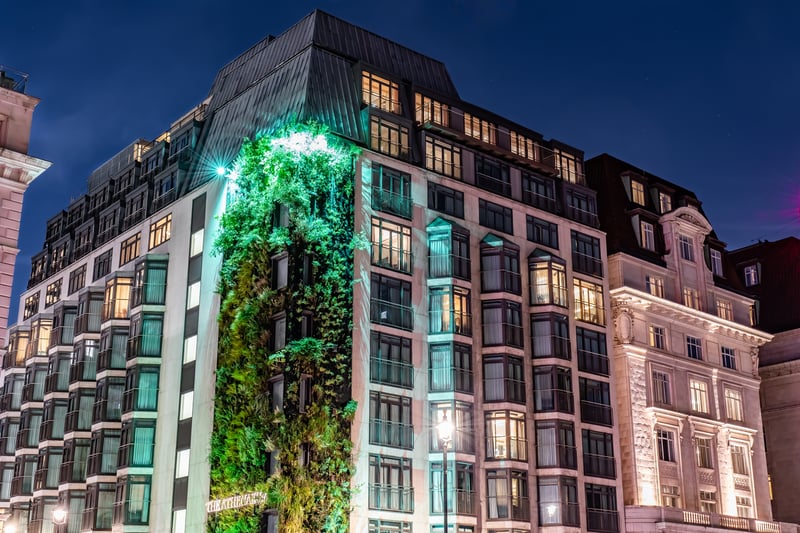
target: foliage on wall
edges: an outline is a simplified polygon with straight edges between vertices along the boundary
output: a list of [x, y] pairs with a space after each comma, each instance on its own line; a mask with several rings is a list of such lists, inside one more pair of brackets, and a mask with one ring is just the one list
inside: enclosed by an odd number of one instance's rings
[[[329, 134], [319, 125], [294, 125], [246, 143], [232, 171], [228, 171], [229, 202], [223, 215], [215, 249], [222, 254], [220, 326], [214, 423], [210, 455], [212, 499], [253, 492], [267, 493], [267, 501], [262, 507], [223, 511], [209, 516], [209, 531], [217, 533], [258, 532], [261, 512], [275, 508], [281, 533], [316, 531], [344, 532], [348, 530], [352, 467], [350, 425], [356, 406], [350, 395], [354, 226], [354, 165], [356, 148]], [[276, 290], [278, 274], [274, 257], [288, 253], [287, 285]], [[275, 318], [286, 317], [286, 346], [275, 351]], [[283, 408], [273, 404], [274, 377], [283, 375]]]

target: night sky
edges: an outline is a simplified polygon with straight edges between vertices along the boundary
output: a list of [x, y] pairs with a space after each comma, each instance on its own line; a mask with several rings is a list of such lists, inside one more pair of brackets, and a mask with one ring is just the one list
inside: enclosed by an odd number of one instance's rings
[[587, 158], [607, 152], [696, 192], [718, 236], [732, 248], [800, 233], [800, 28], [800, 2], [635, 0], [630, 2], [499, 0], [364, 2], [290, 0], [277, 2], [207, 1], [0, 0], [0, 63], [30, 74], [27, 93], [42, 99], [35, 112], [30, 155], [51, 161], [53, 166], [33, 182], [25, 196], [11, 318], [15, 322], [17, 300], [29, 277], [31, 256], [41, 250], [47, 220], [85, 192], [88, 174], [138, 137], [152, 139], [170, 127], [170, 123], [204, 99], [219, 68], [266, 35], [279, 34], [316, 7], [444, 62], [463, 99], [584, 150]]

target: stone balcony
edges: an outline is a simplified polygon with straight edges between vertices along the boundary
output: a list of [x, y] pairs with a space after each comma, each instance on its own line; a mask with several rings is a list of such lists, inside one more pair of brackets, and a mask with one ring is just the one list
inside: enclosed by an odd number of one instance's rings
[[720, 532], [743, 531], [757, 533], [800, 533], [800, 526], [796, 524], [783, 523], [709, 513], [690, 511], [678, 508], [662, 507], [626, 506], [625, 511], [626, 531], [630, 533], [661, 532], [668, 533], [701, 532]]

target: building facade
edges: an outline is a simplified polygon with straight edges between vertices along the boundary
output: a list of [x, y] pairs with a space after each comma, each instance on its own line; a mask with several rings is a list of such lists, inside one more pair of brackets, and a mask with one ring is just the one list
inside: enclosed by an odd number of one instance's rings
[[775, 519], [788, 522], [800, 522], [798, 492], [800, 488], [800, 472], [796, 464], [796, 449], [794, 445], [800, 412], [797, 407], [800, 402], [800, 381], [798, 372], [800, 356], [800, 279], [800, 241], [793, 236], [774, 242], [762, 242], [733, 251], [730, 256], [743, 284], [757, 299], [759, 306], [756, 316], [758, 327], [773, 334], [774, 339], [760, 350], [759, 371], [762, 380], [761, 399], [768, 467], [773, 497], [772, 507]]
[[25, 93], [28, 75], [0, 65], [0, 343], [5, 342], [15, 262], [18, 251], [17, 245], [24, 192], [32, 181], [48, 168], [50, 163], [28, 155], [29, 144], [33, 111], [40, 100]]
[[752, 327], [754, 300], [743, 291], [723, 243], [717, 238], [694, 193], [606, 154], [586, 161], [590, 185], [597, 188], [601, 228], [607, 232], [609, 278], [614, 327], [614, 382], [617, 391], [626, 523], [630, 531], [717, 531], [728, 527], [752, 531], [781, 530], [772, 520], [759, 399], [758, 350], [773, 337]]

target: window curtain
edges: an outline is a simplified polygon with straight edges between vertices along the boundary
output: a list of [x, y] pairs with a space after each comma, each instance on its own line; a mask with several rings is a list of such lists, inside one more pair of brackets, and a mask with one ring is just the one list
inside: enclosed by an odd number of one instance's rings
[[153, 462], [153, 452], [155, 432], [155, 427], [140, 427], [134, 428], [133, 453], [131, 459], [131, 466], [151, 466]]
[[537, 467], [552, 467], [557, 466], [557, 449], [556, 428], [547, 426], [549, 427], [541, 427], [537, 428]]
[[499, 307], [495, 307], [491, 308], [484, 308], [483, 313], [483, 342], [484, 346], [489, 345], [496, 345], [503, 344], [503, 309]]
[[504, 388], [504, 362], [500, 360], [484, 363], [484, 391], [485, 401], [501, 401], [505, 399]]
[[545, 357], [553, 355], [552, 352], [552, 342], [551, 323], [546, 320], [534, 320], [532, 323], [532, 333], [533, 355], [537, 357]]
[[451, 275], [450, 244], [450, 235], [447, 233], [443, 233], [429, 236], [429, 246], [430, 262], [429, 267], [430, 269], [429, 276], [433, 278], [442, 277], [447, 277]]
[[145, 287], [144, 288], [144, 299], [143, 303], [152, 304], [164, 304], [165, 298], [165, 291], [167, 270], [165, 266], [160, 265], [156, 266], [150, 265], [147, 271]]
[[431, 384], [431, 391], [449, 391], [453, 390], [453, 373], [452, 362], [453, 358], [451, 344], [442, 344], [430, 346]]
[[156, 410], [157, 406], [158, 386], [158, 379], [159, 377], [157, 372], [140, 372], [139, 377], [138, 391], [136, 409], [139, 410]]

